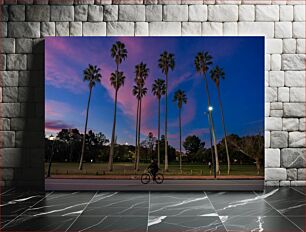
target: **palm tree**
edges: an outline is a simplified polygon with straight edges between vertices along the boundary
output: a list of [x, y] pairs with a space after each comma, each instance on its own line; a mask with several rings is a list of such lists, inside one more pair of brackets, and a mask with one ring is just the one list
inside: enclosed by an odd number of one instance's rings
[[137, 150], [135, 150], [136, 152], [136, 157], [135, 170], [138, 171], [139, 169], [140, 150], [140, 135], [141, 117], [141, 106], [142, 98], [146, 95], [147, 91], [147, 88], [142, 85], [134, 85], [133, 90], [133, 95], [137, 97], [139, 109], [138, 111], [139, 115], [137, 115], [137, 117], [138, 121], [136, 122], [137, 130], [137, 141], [136, 146]]
[[119, 41], [116, 42], [116, 43], [112, 45], [111, 51], [111, 55], [115, 60], [115, 61], [117, 68], [116, 70], [118, 71], [119, 67], [119, 63], [120, 65], [124, 59], [125, 60], [127, 57], [127, 52], [128, 54], [126, 47], [125, 49], [125, 44]]
[[160, 167], [160, 100], [162, 95], [165, 95], [166, 91], [165, 81], [161, 79], [156, 79], [158, 80], [155, 80], [152, 86], [152, 91], [153, 95], [157, 97], [158, 101], [158, 142], [158, 167]]
[[135, 170], [139, 170], [140, 147], [140, 138], [141, 118], [141, 114], [142, 100], [143, 96], [145, 96], [147, 92], [147, 88], [144, 87], [145, 81], [148, 76], [149, 70], [146, 65], [142, 61], [141, 63], [136, 65], [135, 68], [135, 84], [136, 82], [137, 89], [133, 89], [133, 93], [137, 98], [138, 99], [137, 103], [137, 107], [136, 128], [136, 138], [135, 153], [136, 157]]
[[[119, 74], [119, 64], [121, 64], [123, 60], [125, 60], [127, 57], [127, 49], [125, 48], [125, 44], [120, 42], [121, 41], [117, 41], [116, 43], [112, 45], [111, 52], [111, 57], [114, 58], [116, 65], [116, 70], [115, 74]], [[115, 98], [115, 107], [113, 125], [112, 134], [110, 151], [108, 168], [110, 172], [113, 168], [113, 161], [114, 147], [115, 139], [116, 119], [116, 112], [117, 98]], [[111, 85], [116, 86], [115, 89], [118, 87], [120, 88], [119, 82], [116, 77], [116, 79], [113, 84], [113, 81]], [[116, 93], [117, 95], [117, 91], [116, 89]], [[124, 78], [123, 81], [124, 83]]]
[[82, 144], [81, 157], [80, 156], [79, 170], [82, 170], [83, 161], [84, 155], [85, 145], [85, 141], [87, 129], [88, 117], [90, 102], [92, 93], [92, 89], [98, 81], [99, 82], [100, 82], [100, 78], [102, 78], [102, 76], [100, 72], [100, 68], [97, 68], [97, 66], [92, 66], [94, 65], [89, 64], [88, 68], [86, 68], [83, 72], [84, 77], [83, 80], [89, 82], [89, 94], [87, 106], [86, 115], [85, 126]]
[[[137, 101], [137, 106], [136, 123], [136, 127], [135, 132], [136, 130], [135, 143], [135, 161], [137, 160], [137, 151], [138, 145], [137, 147], [138, 143], [138, 129], [139, 123], [138, 125], [139, 117], [139, 109], [140, 103], [138, 93], [139, 92], [138, 89], [134, 89], [139, 86], [136, 86], [138, 85], [134, 86], [132, 92], [135, 97], [136, 95]], [[137, 162], [135, 162], [135, 164], [134, 168], [136, 171]]]
[[111, 73], [110, 81], [115, 90], [115, 95], [114, 114], [114, 120], [113, 127], [112, 136], [111, 150], [109, 158], [109, 171], [112, 171], [113, 165], [113, 154], [114, 150], [112, 148], [114, 148], [115, 141], [116, 139], [115, 134], [116, 122], [117, 104], [118, 92], [121, 86], [125, 85], [124, 84], [125, 77], [123, 72], [120, 72], [116, 71], [115, 73]]
[[180, 142], [179, 140], [180, 148], [180, 169], [182, 172], [182, 151], [181, 142], [182, 132], [181, 134], [182, 129], [181, 122], [181, 110], [183, 103], [186, 104], [187, 102], [187, 98], [185, 92], [179, 89], [175, 92], [173, 100], [175, 102], [177, 102], [179, 111], [179, 130]]
[[164, 51], [160, 56], [159, 61], [158, 59], [159, 67], [161, 70], [163, 74], [164, 72], [166, 79], [166, 90], [165, 97], [166, 95], [165, 114], [165, 165], [164, 169], [167, 173], [168, 169], [168, 149], [167, 130], [167, 126], [168, 106], [168, 75], [169, 69], [173, 70], [175, 66], [174, 54], [169, 53], [166, 51]]
[[[212, 56], [210, 56], [208, 52], [199, 52], [196, 57], [194, 62], [196, 70], [196, 71], [203, 75], [205, 83], [206, 92], [207, 96], [208, 106], [209, 108], [211, 106], [210, 101], [210, 97], [208, 85], [208, 81], [206, 77], [206, 74], [209, 68], [209, 67], [212, 63]], [[219, 173], [219, 166], [218, 155], [216, 138], [215, 134], [214, 123], [212, 116], [212, 112], [213, 111], [209, 110], [209, 119], [210, 119], [212, 135], [213, 139], [215, 156], [216, 166], [216, 172]]]
[[215, 82], [218, 92], [218, 98], [221, 114], [222, 118], [222, 122], [224, 133], [224, 140], [226, 151], [228, 167], [228, 175], [230, 174], [230, 170], [231, 166], [229, 153], [228, 148], [227, 140], [227, 136], [224, 119], [224, 115], [221, 98], [220, 89], [220, 80], [225, 78], [225, 74], [223, 69], [218, 66], [217, 66], [210, 71], [210, 75], [211, 79]]

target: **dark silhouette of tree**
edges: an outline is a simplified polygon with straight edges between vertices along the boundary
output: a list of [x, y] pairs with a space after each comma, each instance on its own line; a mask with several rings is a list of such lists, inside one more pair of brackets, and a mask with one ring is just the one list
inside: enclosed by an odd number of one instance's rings
[[115, 60], [116, 66], [116, 70], [115, 72], [111, 74], [110, 80], [112, 85], [115, 89], [115, 97], [114, 116], [112, 132], [111, 143], [110, 150], [108, 167], [109, 171], [113, 171], [113, 160], [115, 141], [116, 137], [115, 133], [116, 129], [116, 120], [117, 100], [118, 90], [124, 83], [125, 76], [124, 76], [123, 72], [119, 72], [119, 64], [121, 64], [123, 60], [127, 59], [127, 49], [125, 48], [125, 44], [120, 42], [121, 41], [117, 41], [116, 43], [112, 45], [111, 52], [111, 57]]
[[179, 143], [180, 155], [179, 153], [180, 170], [182, 170], [182, 133], [181, 116], [181, 111], [183, 104], [187, 104], [187, 99], [186, 95], [184, 91], [179, 89], [175, 92], [173, 100], [175, 102], [177, 102], [177, 104], [179, 111]]
[[162, 72], [163, 73], [165, 74], [166, 84], [166, 91], [165, 95], [166, 97], [165, 102], [166, 100], [165, 109], [165, 162], [164, 169], [167, 173], [168, 169], [168, 144], [168, 140], [167, 136], [168, 128], [168, 74], [169, 70], [173, 70], [175, 66], [174, 54], [169, 53], [166, 51], [164, 51], [160, 56], [159, 60], [158, 61], [158, 65]]
[[222, 104], [220, 88], [220, 81], [225, 78], [225, 74], [223, 70], [223, 69], [218, 66], [217, 66], [210, 71], [210, 76], [211, 78], [214, 82], [217, 88], [218, 94], [218, 98], [221, 114], [222, 123], [224, 134], [224, 141], [227, 159], [228, 169], [228, 175], [230, 174], [230, 170], [231, 166], [230, 158], [227, 141], [227, 134], [225, 125], [223, 108]]
[[90, 103], [92, 92], [93, 87], [97, 84], [95, 83], [99, 83], [102, 76], [100, 72], [100, 68], [97, 68], [97, 66], [92, 66], [94, 65], [89, 64], [88, 68], [85, 69], [83, 73], [84, 78], [83, 79], [84, 81], [89, 82], [89, 94], [86, 112], [85, 128], [84, 131], [82, 147], [80, 161], [79, 166], [79, 170], [82, 170], [83, 161], [85, 146], [85, 138], [87, 130], [88, 117], [89, 111]]
[[161, 96], [165, 95], [166, 91], [166, 88], [165, 81], [161, 79], [156, 79], [158, 80], [155, 80], [152, 86], [152, 91], [153, 95], [157, 97], [158, 101], [158, 130], [157, 147], [157, 151], [158, 163], [158, 167], [160, 167], [160, 131], [160, 104]]
[[[208, 107], [212, 106], [211, 105], [209, 89], [208, 85], [208, 81], [206, 75], [208, 71], [210, 65], [212, 65], [212, 56], [207, 52], [199, 52], [195, 58], [194, 64], [195, 64], [196, 71], [201, 74], [202, 74], [205, 82], [205, 88], [207, 96]], [[216, 172], [219, 173], [219, 161], [218, 154], [216, 137], [215, 133], [214, 122], [212, 115], [212, 111], [210, 109], [209, 112], [209, 116], [211, 127], [212, 141], [213, 139], [215, 158], [216, 168]]]
[[187, 156], [189, 160], [193, 160], [195, 155], [196, 155], [199, 150], [204, 148], [205, 144], [205, 143], [201, 141], [201, 140], [198, 136], [194, 135], [189, 135], [191, 136], [187, 136], [183, 144], [184, 147], [186, 151]]

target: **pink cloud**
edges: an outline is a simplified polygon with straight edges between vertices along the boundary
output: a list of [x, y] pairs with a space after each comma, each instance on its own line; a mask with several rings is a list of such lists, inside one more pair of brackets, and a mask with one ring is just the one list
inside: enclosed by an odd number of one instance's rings
[[206, 134], [210, 133], [209, 132], [209, 128], [200, 128], [192, 130], [187, 134], [190, 135], [195, 135], [200, 136]]
[[[77, 94], [85, 92], [88, 88], [82, 79], [82, 73], [78, 73], [72, 68], [66, 65], [63, 68], [60, 60], [56, 59], [55, 53], [60, 53], [68, 59], [81, 64], [84, 64], [84, 57], [89, 57], [98, 60], [104, 60], [97, 57], [97, 52], [92, 52], [92, 46], [86, 49], [82, 49], [82, 54], [66, 40], [60, 38], [56, 40], [49, 40], [48, 44], [53, 50], [48, 51], [46, 55], [47, 62], [46, 63], [47, 76], [46, 77], [47, 83], [58, 88], [63, 88], [69, 91]], [[151, 87], [154, 79], [150, 75], [145, 86], [148, 88], [148, 94], [144, 97], [142, 105], [142, 134], [145, 135], [150, 131], [157, 135], [157, 122], [153, 124], [152, 119], [156, 120], [157, 110], [157, 100], [151, 93]], [[132, 94], [132, 88], [134, 84], [134, 79], [133, 74], [127, 75], [130, 73], [126, 73], [125, 85], [119, 90], [118, 99], [118, 107], [121, 111], [135, 122], [137, 106], [137, 100]], [[123, 37], [117, 39], [124, 42], [129, 52], [128, 56], [129, 62], [135, 63], [140, 62], [138, 54], [143, 51], [143, 41]], [[115, 65], [108, 64], [104, 62], [100, 66], [102, 74], [101, 84], [106, 90], [109, 96], [114, 100], [114, 89], [110, 84], [109, 78], [111, 73], [114, 69]], [[187, 79], [190, 74], [185, 74], [178, 78], [173, 78], [170, 83], [169, 88], [169, 92]], [[188, 116], [184, 116], [183, 121], [189, 121]], [[148, 56], [149, 60], [151, 60], [151, 56]], [[124, 68], [125, 63], [124, 63], [122, 67]], [[151, 63], [155, 63], [152, 60]]]
[[[74, 59], [72, 60], [79, 63], [79, 64], [83, 64], [87, 62], [88, 56], [89, 58], [90, 56], [90, 60], [99, 60], [100, 58], [96, 51], [96, 46], [95, 48], [93, 44], [91, 47], [90, 43], [87, 44], [86, 49], [76, 49], [76, 47], [72, 45], [70, 41], [65, 38], [51, 38], [47, 39], [48, 49], [47, 53], [58, 53], [70, 60], [70, 59]], [[87, 59], [84, 59], [85, 56]]]
[[177, 133], [174, 134], [168, 133], [167, 137], [168, 135], [168, 139], [173, 139], [171, 140], [178, 139], [179, 139], [179, 134]]
[[[157, 136], [157, 130], [158, 124], [157, 119], [158, 115], [157, 110], [158, 112], [157, 105], [157, 100], [150, 92], [150, 88], [148, 85], [148, 93], [143, 100], [142, 107], [142, 126], [143, 130], [142, 130], [145, 134], [146, 136], [149, 132], [153, 132], [154, 135]], [[161, 122], [161, 128], [162, 126], [162, 120]]]
[[131, 52], [129, 53], [128, 54], [128, 58], [132, 56], [133, 58], [138, 57], [138, 53], [139, 54], [143, 51], [142, 47], [143, 48], [142, 40], [139, 40], [138, 38], [137, 42], [134, 38], [122, 37], [118, 38], [118, 40], [125, 44], [127, 50]]
[[[119, 107], [125, 115], [126, 115], [131, 118], [133, 118], [136, 116], [137, 106], [137, 102], [135, 97], [133, 97], [132, 92], [133, 81], [130, 77], [126, 76], [124, 86], [122, 86], [119, 90], [118, 95], [118, 99], [117, 99]], [[114, 100], [115, 98], [115, 90], [113, 86], [112, 87], [109, 78], [113, 70], [109, 67], [105, 65], [103, 67], [103, 78], [101, 79], [101, 83], [102, 85], [106, 90], [109, 96]], [[133, 99], [132, 101], [130, 100]]]
[[[153, 127], [147, 124], [142, 124], [141, 132], [143, 136], [147, 136], [151, 131], [153, 134], [153, 136], [157, 138], [158, 137], [158, 133], [157, 124], [156, 122], [156, 128]], [[161, 131], [161, 134], [163, 134], [163, 131]]]
[[[184, 126], [190, 123], [194, 119], [196, 112], [196, 104], [194, 99], [191, 94], [190, 96], [188, 93], [191, 93], [189, 92], [185, 95], [187, 95], [187, 104], [183, 105], [182, 112], [182, 126]], [[178, 127], [179, 123], [178, 118], [178, 111], [177, 113], [177, 118], [169, 123], [169, 127]]]
[[169, 93], [176, 90], [177, 86], [178, 86], [183, 83], [188, 81], [191, 80], [192, 76], [192, 73], [188, 72], [186, 73], [185, 73], [178, 77], [174, 77], [170, 75], [172, 74], [170, 72], [169, 76], [168, 91]]
[[64, 115], [72, 112], [72, 108], [69, 104], [53, 100], [46, 100], [45, 105], [45, 112], [46, 118], [53, 117], [59, 119], [63, 118], [66, 116]]
[[82, 93], [88, 89], [88, 88], [87, 84], [83, 82], [83, 80], [82, 73], [78, 73], [75, 69], [72, 68], [67, 65], [62, 65], [60, 61], [53, 55], [55, 54], [49, 53], [47, 51], [46, 56], [46, 84], [49, 84], [57, 88], [62, 88], [74, 93], [78, 93], [76, 94]]
[[[142, 103], [142, 113], [141, 132], [145, 137], [149, 132], [153, 132], [157, 136], [157, 120], [156, 123], [156, 129], [154, 126], [154, 123], [152, 123], [153, 117], [156, 121], [157, 112], [156, 114], [157, 108], [157, 100], [151, 93], [151, 87], [153, 80], [148, 79], [146, 85], [148, 89], [147, 95], [143, 98]], [[134, 124], [136, 123], [137, 103], [137, 99], [133, 96], [132, 91], [134, 84], [134, 77], [126, 76], [124, 86], [119, 89], [118, 96], [118, 106], [122, 112], [134, 122]], [[101, 83], [106, 90], [113, 101], [115, 97], [115, 91], [113, 87], [110, 83], [109, 79], [112, 69], [104, 64], [103, 68], [103, 72], [104, 78], [102, 78]], [[148, 126], [152, 124], [153, 126]]]
[[[77, 49], [73, 46], [71, 42], [65, 38], [48, 38], [47, 41], [45, 57], [46, 83], [51, 85], [57, 88], [62, 88], [67, 90], [73, 93], [78, 94], [82, 93], [88, 89], [88, 85], [83, 82], [83, 70], [77, 70], [69, 63], [77, 64], [85, 69], [89, 63], [95, 62], [101, 59], [100, 54], [96, 52], [96, 48], [92, 45], [88, 45], [85, 49]], [[71, 62], [63, 64], [61, 59], [65, 59], [66, 60]]]
[[196, 111], [196, 105], [193, 98], [190, 98], [187, 103], [183, 109], [182, 116], [182, 125], [186, 125], [192, 121], [194, 119]]
[[[154, 136], [157, 136], [157, 105], [158, 101], [157, 101], [156, 97], [151, 94], [151, 87], [155, 79], [149, 77], [146, 82], [146, 86], [148, 89], [148, 93], [143, 100], [142, 113], [142, 121], [143, 119], [142, 128], [142, 134], [146, 136], [149, 132], [153, 132]], [[188, 104], [183, 106], [182, 119], [182, 126], [184, 126], [191, 122], [195, 116], [196, 110], [196, 105], [192, 97], [188, 97]], [[169, 81], [169, 93], [174, 90], [182, 83], [190, 80], [191, 73], [186, 73], [177, 78], [174, 78]], [[168, 127], [178, 127], [178, 119], [172, 122], [168, 122]], [[161, 134], [164, 134], [163, 128], [164, 124], [164, 121], [161, 117]], [[172, 103], [172, 99], [168, 98], [168, 103], [170, 104]], [[192, 94], [192, 90], [186, 94], [190, 96]], [[161, 109], [162, 112], [164, 110], [164, 106], [162, 104]], [[134, 114], [136, 116], [136, 110]]]
[[49, 134], [52, 133], [57, 133], [62, 129], [73, 128], [73, 125], [69, 124], [66, 123], [60, 120], [49, 120], [45, 122], [45, 132]]
[[[154, 136], [157, 137], [157, 100], [151, 93], [151, 84], [153, 81], [148, 79], [146, 85], [148, 89], [147, 95], [143, 98], [142, 102], [141, 123], [141, 135], [145, 137], [149, 132], [153, 132]], [[132, 96], [132, 90], [134, 83], [134, 78], [132, 77], [126, 76], [125, 82], [124, 86], [119, 89], [118, 96], [118, 109], [130, 119], [131, 119], [132, 123], [131, 127], [134, 128], [136, 125], [137, 101], [136, 97]], [[106, 78], [102, 78], [101, 83], [106, 90], [113, 101], [115, 97], [115, 91], [109, 80], [110, 73], [112, 72], [110, 68], [104, 65], [103, 73]], [[134, 139], [134, 135], [132, 133], [132, 139]], [[163, 125], [161, 121], [161, 130]], [[162, 130], [160, 134], [163, 134]]]

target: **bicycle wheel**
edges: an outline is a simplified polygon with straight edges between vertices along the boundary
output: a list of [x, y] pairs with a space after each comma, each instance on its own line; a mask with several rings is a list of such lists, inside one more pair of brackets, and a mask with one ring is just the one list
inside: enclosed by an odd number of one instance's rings
[[158, 184], [162, 184], [164, 180], [164, 178], [163, 174], [159, 173], [156, 175], [155, 183], [156, 182]]
[[148, 184], [150, 181], [150, 175], [146, 173], [145, 173], [141, 175], [141, 180], [142, 184]]

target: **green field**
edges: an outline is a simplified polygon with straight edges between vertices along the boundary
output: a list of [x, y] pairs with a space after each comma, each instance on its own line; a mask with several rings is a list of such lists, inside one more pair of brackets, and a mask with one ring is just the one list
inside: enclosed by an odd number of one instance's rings
[[[115, 175], [132, 175], [139, 174], [143, 173], [149, 164], [140, 163], [140, 171], [135, 172], [133, 163], [114, 163], [114, 170], [111, 172], [107, 171], [107, 163], [84, 163], [82, 171], [78, 170], [78, 163], [52, 163], [51, 171], [51, 175]], [[197, 164], [193, 165], [187, 164], [183, 164], [183, 168], [182, 173], [179, 169], [179, 165], [175, 164], [169, 164], [169, 172], [163, 174], [167, 175], [198, 176], [209, 176], [210, 174], [209, 169], [207, 165], [201, 165]], [[231, 165], [231, 175], [256, 176], [257, 172], [255, 164], [253, 165]], [[221, 175], [227, 175], [227, 165], [220, 165]], [[48, 163], [45, 163], [45, 173], [47, 173], [48, 167]], [[263, 167], [259, 175], [259, 176], [263, 176]], [[163, 172], [163, 165], [160, 172]]]

